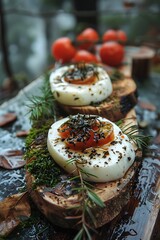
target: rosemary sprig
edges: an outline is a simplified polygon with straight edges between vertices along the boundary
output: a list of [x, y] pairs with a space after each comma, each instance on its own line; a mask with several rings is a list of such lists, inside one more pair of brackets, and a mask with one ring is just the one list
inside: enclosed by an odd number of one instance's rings
[[131, 123], [125, 124], [124, 123], [124, 122], [127, 119], [123, 120], [118, 121], [120, 122], [115, 123], [121, 128], [122, 132], [128, 136], [129, 140], [136, 144], [139, 149], [146, 148], [148, 147], [151, 137], [152, 136], [147, 136], [140, 133], [137, 125], [132, 125]]
[[80, 166], [81, 163], [78, 160], [74, 159], [70, 159], [69, 161], [69, 165], [72, 162], [74, 162], [76, 167], [76, 170], [78, 175], [72, 178], [72, 180], [74, 179], [78, 179], [80, 183], [79, 182], [80, 186], [75, 189], [74, 190], [78, 191], [79, 205], [79, 207], [78, 207], [81, 211], [82, 212], [80, 216], [77, 217], [80, 218], [79, 222], [76, 224], [81, 224], [81, 228], [77, 234], [74, 239], [75, 240], [87, 239], [92, 240], [91, 231], [95, 233], [95, 229], [92, 228], [91, 225], [88, 224], [87, 218], [88, 216], [95, 227], [96, 225], [96, 220], [93, 213], [92, 212], [92, 208], [96, 206], [100, 207], [101, 208], [105, 207], [105, 205], [104, 203], [92, 189], [93, 189], [93, 186], [91, 184], [84, 180], [84, 175], [89, 176], [90, 174], [82, 169]]
[[115, 71], [114, 69], [110, 75], [110, 78], [112, 82], [116, 82], [115, 81], [124, 79], [124, 77], [123, 72], [122, 74], [119, 70], [115, 69]]
[[28, 112], [30, 115], [30, 121], [33, 123], [39, 121], [45, 120], [46, 119], [55, 117], [56, 114], [55, 113], [54, 98], [49, 86], [49, 77], [48, 73], [45, 77], [43, 86], [42, 87], [40, 90], [41, 90], [41, 95], [37, 96], [33, 96], [29, 98], [30, 103], [28, 106], [29, 110]]
[[[69, 164], [75, 160], [76, 170], [78, 172], [78, 176], [80, 180], [80, 188], [75, 189], [79, 191], [79, 195], [80, 205], [82, 213], [81, 218], [79, 222], [80, 225], [81, 223], [81, 228], [73, 240], [77, 240], [86, 239], [85, 236], [86, 238], [91, 240], [92, 238], [90, 231], [91, 232], [96, 231], [87, 223], [86, 219], [86, 216], [89, 216], [91, 221], [95, 227], [96, 225], [96, 220], [92, 212], [92, 207], [97, 206], [98, 206], [102, 208], [106, 205], [103, 202], [93, 190], [92, 191], [93, 187], [91, 184], [84, 180], [83, 175], [84, 177], [84, 173], [88, 177], [89, 173], [84, 171], [79, 165], [82, 163], [77, 160], [71, 159], [70, 158], [69, 163]], [[125, 119], [124, 121], [122, 120], [117, 123], [121, 129], [124, 134], [126, 134], [131, 141], [136, 144], [139, 149], [146, 148], [148, 145], [151, 137], [140, 134], [137, 125], [132, 125], [131, 123], [125, 124], [124, 124]]]

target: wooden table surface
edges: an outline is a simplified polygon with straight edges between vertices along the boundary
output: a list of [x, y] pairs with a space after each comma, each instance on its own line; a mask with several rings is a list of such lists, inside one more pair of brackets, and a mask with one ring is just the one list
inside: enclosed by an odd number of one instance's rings
[[[159, 231], [160, 227], [160, 217], [158, 216], [160, 204], [160, 147], [159, 149], [160, 140], [158, 139], [160, 127], [160, 122], [159, 93], [158, 86], [160, 86], [160, 78], [156, 76], [153, 76], [145, 82], [138, 82], [139, 98], [141, 105], [137, 105], [135, 109], [136, 110], [139, 123], [146, 123], [145, 133], [153, 136], [149, 149], [144, 154], [142, 164], [138, 171], [134, 187], [133, 195], [130, 201], [119, 216], [111, 222], [98, 230], [99, 235], [94, 239], [109, 240], [120, 240], [124, 239], [129, 240], [156, 240], [160, 239], [160, 235]], [[1, 105], [0, 110], [0, 115], [10, 111], [16, 113], [18, 117], [14, 123], [0, 129], [0, 152], [4, 149], [20, 149], [24, 148], [25, 138], [16, 137], [16, 132], [22, 130], [30, 130], [30, 124], [27, 113], [28, 110], [26, 106], [29, 101], [28, 97], [33, 95], [38, 94], [39, 88], [42, 84], [42, 78], [34, 81], [28, 86], [20, 91], [17, 96]], [[34, 213], [37, 219], [35, 223], [23, 228], [18, 228], [6, 238], [9, 239], [19, 239], [23, 240], [34, 239], [72, 239], [72, 231], [67, 231], [51, 225], [38, 211], [35, 206]], [[9, 195], [10, 195], [18, 192], [25, 184], [24, 178], [25, 174], [25, 168], [10, 171], [0, 168], [0, 201]], [[157, 111], [154, 111], [143, 104], [143, 102], [149, 101], [157, 107]]]

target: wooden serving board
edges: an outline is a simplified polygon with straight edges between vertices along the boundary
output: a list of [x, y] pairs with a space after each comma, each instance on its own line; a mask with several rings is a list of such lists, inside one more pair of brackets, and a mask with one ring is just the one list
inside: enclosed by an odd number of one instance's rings
[[[160, 152], [157, 144], [151, 144], [148, 152], [145, 152], [142, 163], [138, 170], [136, 180], [133, 185], [134, 187], [132, 197], [126, 206], [122, 209], [121, 213], [110, 222], [99, 229], [97, 235], [94, 236], [93, 240], [116, 240], [114, 239], [123, 240], [160, 240], [159, 225], [160, 221], [159, 212], [160, 202], [159, 198], [160, 186]], [[15, 149], [24, 147], [24, 138], [15, 137], [16, 130], [30, 129], [30, 124], [27, 114], [26, 104], [29, 103], [28, 96], [31, 95], [35, 95], [35, 88], [41, 87], [42, 83], [42, 79], [38, 79], [24, 89], [14, 98], [0, 106], [0, 113], [9, 112], [14, 110], [17, 116], [17, 120], [12, 124], [0, 129], [0, 150], [7, 148]], [[37, 239], [71, 240], [76, 233], [73, 231], [59, 228], [51, 224], [39, 214], [39, 210], [37, 210], [35, 204], [34, 209], [37, 214], [36, 222], [33, 222], [32, 225], [22, 228], [20, 227], [11, 234], [8, 239], [18, 239], [28, 240], [29, 235], [33, 239], [39, 238]], [[24, 169], [11, 171], [0, 169], [0, 197], [2, 199], [9, 195], [19, 192], [19, 187], [24, 187]], [[157, 126], [156, 122], [158, 118], [158, 114], [148, 114], [148, 112], [137, 107], [138, 119], [146, 114], [148, 122], [152, 123], [148, 127], [149, 132], [156, 132]], [[157, 97], [156, 92], [151, 93], [156, 100]], [[145, 90], [145, 84], [144, 86], [140, 86]], [[145, 97], [147, 94], [147, 89], [145, 92]], [[147, 130], [146, 134], [148, 134]]]
[[[47, 218], [50, 222], [63, 228], [78, 228], [77, 223], [79, 220], [72, 218], [81, 214], [81, 210], [77, 212], [76, 206], [79, 206], [79, 198], [77, 194], [71, 195], [67, 197], [62, 194], [60, 194], [62, 186], [59, 182], [58, 186], [60, 187], [56, 187], [56, 192], [59, 192], [58, 196], [53, 190], [47, 191], [47, 186], [40, 186], [34, 190], [33, 188], [34, 178], [31, 174], [27, 172], [26, 179], [28, 191], [29, 191], [32, 198], [36, 205], [39, 209]], [[102, 200], [106, 205], [104, 208], [100, 208], [97, 206], [92, 210], [94, 215], [96, 216], [95, 221], [96, 222], [95, 226], [91, 226], [94, 228], [99, 228], [112, 220], [121, 212], [124, 207], [128, 202], [131, 196], [132, 192], [132, 186], [137, 169], [141, 162], [142, 156], [142, 152], [136, 149], [136, 160], [127, 172], [124, 177], [116, 181], [105, 183], [101, 183], [91, 184], [94, 186], [93, 190]], [[124, 120], [124, 126], [130, 124], [130, 126], [137, 124], [136, 116], [134, 108], [126, 116]], [[32, 149], [35, 148], [41, 148], [40, 140], [36, 146], [35, 141], [33, 141], [33, 145], [29, 147]], [[27, 160], [29, 164], [33, 161], [37, 160], [32, 158]], [[88, 217], [88, 224], [93, 224]], [[64, 172], [63, 177], [64, 179]]]

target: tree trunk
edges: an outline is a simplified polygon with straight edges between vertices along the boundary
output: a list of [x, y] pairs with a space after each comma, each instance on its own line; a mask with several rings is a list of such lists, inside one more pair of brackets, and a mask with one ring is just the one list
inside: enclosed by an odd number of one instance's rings
[[3, 65], [8, 79], [4, 83], [4, 90], [11, 91], [15, 90], [16, 86], [17, 85], [15, 80], [14, 79], [12, 71], [10, 66], [9, 57], [6, 38], [7, 27], [5, 23], [5, 20], [3, 8], [3, 0], [0, 0], [0, 39], [2, 52], [3, 60]]
[[[85, 11], [83, 12], [88, 12], [88, 14], [84, 15], [79, 14], [77, 15], [76, 16], [77, 23], [79, 23], [83, 25], [85, 29], [85, 27], [92, 27], [96, 29], [97, 31], [98, 25], [97, 10], [97, 0], [93, 0], [81, 1], [73, 0], [73, 5], [78, 14], [78, 12], [80, 12]], [[91, 13], [93, 14], [90, 14]]]

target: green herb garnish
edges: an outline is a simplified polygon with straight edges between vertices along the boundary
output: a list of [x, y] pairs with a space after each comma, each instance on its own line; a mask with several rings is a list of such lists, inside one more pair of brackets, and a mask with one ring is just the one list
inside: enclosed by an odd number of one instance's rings
[[41, 89], [41, 95], [39, 96], [33, 96], [29, 98], [30, 103], [31, 102], [28, 106], [29, 109], [30, 119], [32, 123], [37, 121], [41, 121], [47, 119], [51, 117], [55, 117], [56, 115], [54, 100], [53, 94], [52, 93], [50, 89], [49, 82], [49, 75], [47, 74], [44, 79], [44, 84]]
[[60, 180], [60, 175], [61, 171], [60, 169], [53, 160], [48, 151], [47, 146], [47, 138], [48, 130], [51, 124], [51, 121], [49, 121], [42, 125], [41, 124], [41, 128], [37, 128], [35, 127], [30, 130], [30, 133], [26, 140], [26, 149], [25, 158], [28, 162], [26, 167], [28, 172], [29, 172], [35, 177], [34, 186], [32, 187], [36, 188], [38, 186], [44, 185], [52, 187], [56, 185]]
[[86, 80], [86, 78], [93, 76], [97, 77], [98, 79], [98, 73], [96, 65], [87, 64], [83, 62], [81, 62], [76, 64], [75, 64], [73, 68], [70, 68], [61, 76], [69, 80], [66, 81], [70, 82], [71, 81], [72, 83], [74, 79], [75, 83], [77, 82], [75, 81], [80, 79], [82, 81]]
[[111, 74], [110, 73], [110, 78], [112, 82], [116, 82], [115, 81], [124, 79], [124, 77], [123, 73], [122, 73], [118, 70], [113, 70]]
[[[73, 178], [79, 181], [79, 187], [75, 187], [77, 188], [73, 190], [76, 190], [78, 195], [79, 202], [79, 205], [76, 210], [80, 210], [81, 214], [78, 217], [79, 220], [77, 224], [82, 226], [81, 227], [79, 231], [73, 240], [88, 239], [92, 240], [91, 232], [95, 232], [95, 229], [90, 225], [89, 225], [87, 220], [88, 216], [93, 226], [96, 227], [96, 219], [93, 212], [92, 212], [95, 207], [103, 208], [105, 205], [104, 203], [99, 197], [93, 190], [96, 187], [84, 180], [84, 175], [89, 176], [89, 175], [94, 176], [83, 170], [80, 166], [81, 163], [76, 159], [71, 159], [73, 160], [69, 160], [67, 164], [71, 164], [73, 161], [75, 164], [77, 173], [79, 174]], [[72, 219], [76, 218], [77, 220], [77, 216], [72, 216]]]
[[125, 125], [124, 126], [124, 122], [126, 119], [122, 120], [121, 120], [117, 122], [117, 124], [121, 129], [123, 133], [127, 135], [130, 140], [131, 141], [136, 144], [139, 149], [146, 148], [148, 147], [151, 137], [152, 136], [146, 136], [140, 133], [137, 125], [131, 125], [131, 123], [129, 123]]

